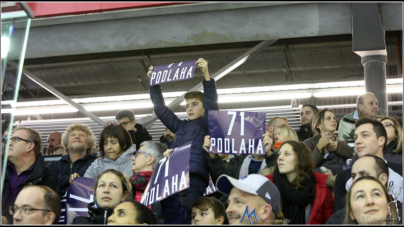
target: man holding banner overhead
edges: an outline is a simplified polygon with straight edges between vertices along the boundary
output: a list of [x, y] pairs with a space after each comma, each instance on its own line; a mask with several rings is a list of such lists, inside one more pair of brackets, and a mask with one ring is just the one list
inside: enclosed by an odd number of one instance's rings
[[[155, 67], [151, 66], [148, 73], [150, 88], [150, 93], [151, 99], [154, 105], [154, 111], [163, 124], [171, 131], [175, 134], [175, 139], [172, 143], [171, 148], [176, 148], [188, 142], [193, 141], [190, 152], [190, 187], [185, 190], [188, 200], [186, 209], [190, 221], [191, 205], [197, 198], [202, 197], [209, 182], [209, 173], [207, 163], [207, 157], [205, 152], [202, 147], [204, 139], [204, 136], [208, 134], [208, 116], [205, 112], [209, 110], [218, 110], [218, 97], [214, 80], [210, 78], [208, 67], [208, 62], [201, 58], [196, 61], [192, 61], [177, 63]], [[165, 104], [162, 94], [160, 83], [168, 82], [172, 82], [189, 79], [193, 78], [195, 68], [200, 68], [204, 74], [205, 80], [203, 81], [204, 93], [197, 91], [192, 91], [185, 94], [184, 98], [186, 102], [186, 111], [188, 116], [188, 120], [180, 120]]]

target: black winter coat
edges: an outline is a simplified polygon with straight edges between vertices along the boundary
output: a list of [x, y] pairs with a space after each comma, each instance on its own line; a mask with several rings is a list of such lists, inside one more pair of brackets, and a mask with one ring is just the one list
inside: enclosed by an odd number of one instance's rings
[[310, 138], [314, 136], [313, 133], [311, 126], [308, 126], [308, 130], [306, 131], [304, 127], [301, 126], [299, 131], [297, 133], [299, 142], [303, 142], [305, 140]]
[[190, 173], [199, 175], [204, 180], [207, 186], [209, 183], [209, 173], [208, 169], [206, 151], [202, 148], [205, 136], [208, 135], [208, 110], [218, 110], [218, 97], [214, 78], [209, 81], [203, 80], [204, 94], [204, 105], [205, 113], [203, 117], [195, 120], [180, 120], [165, 104], [162, 94], [162, 90], [160, 85], [157, 85], [150, 87], [150, 93], [151, 99], [154, 105], [154, 112], [166, 127], [175, 134], [175, 138], [171, 146], [172, 149], [180, 146], [190, 141], [194, 141], [192, 143], [190, 155]]
[[89, 203], [87, 207], [88, 209], [88, 211], [89, 217], [79, 216], [77, 216], [73, 219], [72, 224], [107, 224], [108, 222], [108, 217], [112, 215], [113, 211], [113, 209], [108, 209], [107, 213], [103, 208], [95, 208], [93, 207], [95, 203], [93, 202], [91, 203]]
[[[136, 145], [137, 150], [139, 150], [140, 146], [141, 143], [145, 141], [150, 141], [152, 140], [152, 136], [149, 134], [147, 130], [143, 125], [139, 124], [135, 124], [136, 131], [135, 135], [135, 139], [134, 140], [132, 135], [131, 133], [133, 144], [137, 144]], [[131, 129], [130, 131], [132, 131]]]
[[[30, 176], [26, 179], [24, 183], [19, 186], [17, 190], [18, 191], [16, 195], [20, 192], [25, 185], [42, 185], [46, 186], [50, 188], [56, 192], [58, 192], [60, 186], [58, 177], [51, 170], [46, 167], [44, 162], [44, 158], [41, 153], [36, 156], [35, 165], [32, 171]], [[11, 214], [9, 214], [9, 207], [15, 204], [14, 203], [16, 198], [14, 198], [12, 202], [6, 206], [6, 203], [9, 196], [10, 185], [9, 184], [9, 175], [12, 167], [7, 166], [3, 188], [2, 197], [2, 215], [6, 217], [8, 221], [11, 225], [13, 222], [13, 218]]]
[[70, 186], [69, 182], [71, 174], [76, 173], [78, 173], [80, 177], [83, 177], [85, 173], [88, 168], [96, 158], [97, 157], [93, 154], [87, 154], [82, 158], [77, 160], [73, 163], [71, 163], [70, 155], [64, 156], [59, 160], [57, 161], [52, 161], [47, 167], [56, 174], [59, 178], [60, 187], [59, 194], [62, 198]]
[[168, 142], [164, 137], [164, 136], [163, 134], [160, 138], [160, 142], [166, 144], [168, 148], [170, 148], [172, 143], [173, 142]]

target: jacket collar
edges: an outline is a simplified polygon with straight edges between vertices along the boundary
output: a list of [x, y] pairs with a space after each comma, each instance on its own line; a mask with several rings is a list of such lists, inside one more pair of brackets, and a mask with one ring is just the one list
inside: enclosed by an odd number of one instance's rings
[[315, 178], [315, 184], [317, 184], [321, 187], [327, 187], [326, 184], [328, 176], [328, 175], [323, 174], [313, 171], [312, 171]]
[[[104, 209], [99, 207], [95, 202], [92, 202], [87, 205], [89, 216], [93, 223], [98, 224], [102, 224], [107, 223], [107, 222], [104, 217], [105, 217], [105, 211]], [[108, 209], [106, 218], [107, 218], [112, 214], [113, 210], [114, 209]]]

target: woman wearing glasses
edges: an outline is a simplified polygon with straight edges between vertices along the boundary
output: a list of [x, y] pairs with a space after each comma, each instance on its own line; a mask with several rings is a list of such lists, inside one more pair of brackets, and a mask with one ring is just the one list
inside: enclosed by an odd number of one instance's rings
[[89, 216], [87, 217], [79, 216], [74, 218], [72, 224], [107, 224], [107, 220], [109, 216], [113, 213], [113, 209], [120, 203], [131, 197], [131, 193], [132, 187], [127, 176], [125, 176], [122, 172], [112, 169], [108, 169], [100, 174], [97, 178], [95, 189], [95, 202], [88, 203], [88, 210]]
[[[140, 202], [143, 194], [152, 175], [160, 160], [164, 158], [163, 154], [167, 150], [167, 146], [163, 143], [151, 141], [145, 141], [140, 144], [140, 148], [135, 154], [131, 161], [133, 162], [132, 170], [133, 172], [133, 176], [131, 180], [133, 187], [134, 200], [137, 202]], [[156, 203], [149, 207], [156, 215], [159, 224], [163, 224], [163, 216], [162, 216], [160, 203]]]
[[381, 122], [385, 128], [387, 133], [387, 138], [386, 147], [384, 151], [384, 159], [388, 161], [389, 162], [397, 163], [401, 165], [402, 163], [402, 149], [403, 135], [403, 131], [401, 126], [396, 119], [395, 119], [391, 117], [385, 117], [381, 119]]
[[104, 171], [108, 169], [114, 169], [122, 172], [132, 178], [132, 162], [131, 160], [136, 150], [136, 145], [132, 144], [132, 140], [129, 134], [126, 130], [121, 123], [107, 123], [101, 133], [99, 141], [100, 155], [91, 165], [87, 170], [84, 176], [90, 178], [97, 179], [98, 175]]

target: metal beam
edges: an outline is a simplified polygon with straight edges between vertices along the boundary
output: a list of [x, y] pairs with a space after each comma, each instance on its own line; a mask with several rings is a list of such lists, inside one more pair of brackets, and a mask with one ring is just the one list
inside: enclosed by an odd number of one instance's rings
[[[212, 75], [211, 74], [211, 78], [216, 80], [217, 81], [247, 61], [247, 59], [251, 57], [255, 54], [260, 52], [263, 49], [276, 42], [278, 40], [274, 39], [276, 40], [267, 40], [263, 41], [236, 59], [231, 62], [221, 69]], [[153, 124], [158, 118], [156, 114], [152, 114], [152, 115], [144, 117], [141, 119], [142, 123], [146, 128], [150, 128]], [[183, 95], [177, 98], [171, 102], [168, 106], [169, 109], [172, 110], [179, 106], [182, 101], [185, 94], [185, 92]], [[200, 83], [189, 90], [188, 91], [188, 92], [193, 91], [200, 91], [203, 87], [202, 82], [200, 82]]]
[[[30, 72], [24, 69], [22, 70], [23, 74], [24, 74], [30, 79], [51, 93], [57, 97], [65, 101], [82, 113], [96, 122], [100, 125], [103, 126], [105, 122], [92, 113], [91, 113], [86, 110], [81, 106], [75, 102], [70, 99], [66, 96], [45, 82], [34, 75]], [[18, 64], [12, 61], [7, 62], [12, 66], [16, 67], [19, 65]]]

